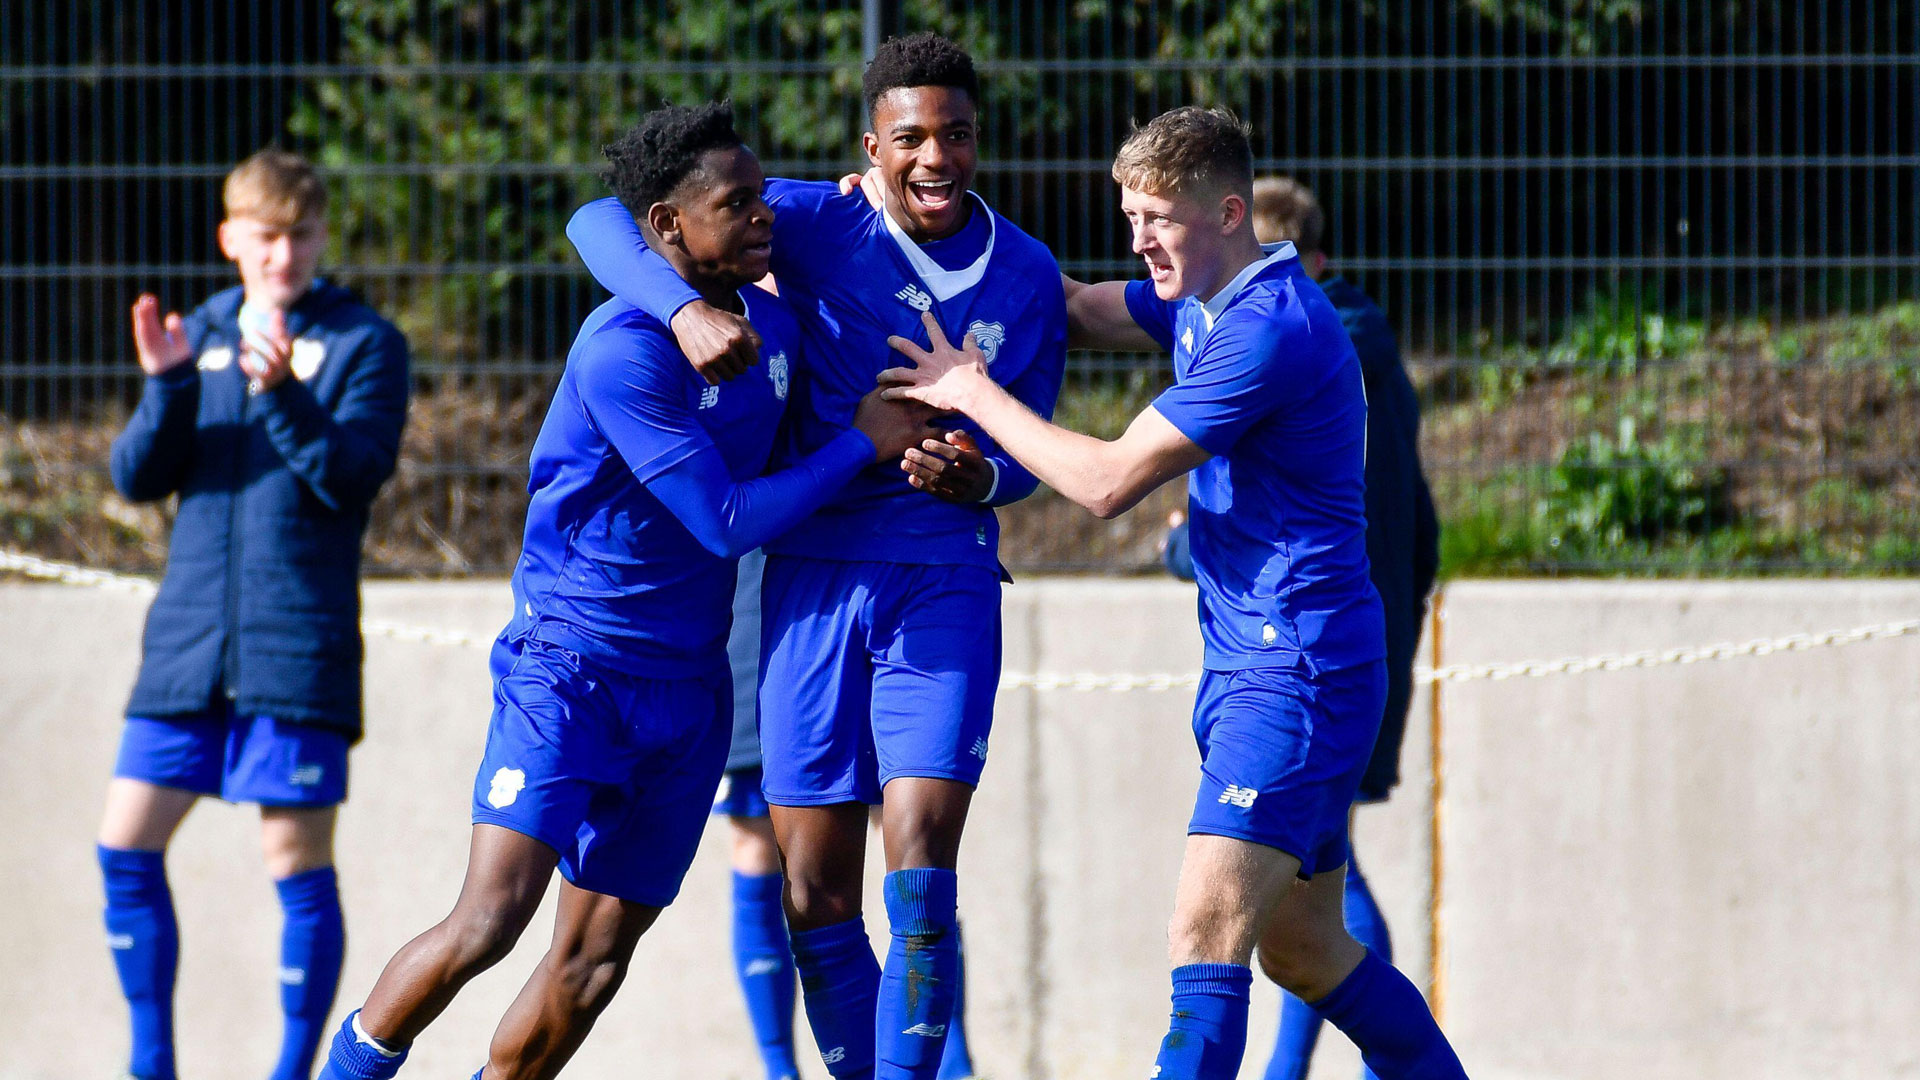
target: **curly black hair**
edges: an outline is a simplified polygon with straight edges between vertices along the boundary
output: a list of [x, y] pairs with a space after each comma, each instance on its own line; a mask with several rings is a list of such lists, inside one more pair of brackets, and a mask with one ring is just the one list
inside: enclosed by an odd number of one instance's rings
[[734, 115], [730, 102], [722, 101], [692, 107], [664, 106], [646, 114], [638, 123], [602, 150], [610, 164], [603, 175], [606, 183], [637, 220], [643, 220], [649, 207], [665, 198], [698, 168], [701, 155], [710, 150], [730, 148], [744, 143], [733, 127]]
[[863, 95], [869, 118], [880, 98], [892, 89], [928, 86], [951, 87], [965, 91], [976, 107], [980, 100], [980, 84], [970, 55], [952, 40], [929, 31], [890, 39], [879, 47], [863, 74]]

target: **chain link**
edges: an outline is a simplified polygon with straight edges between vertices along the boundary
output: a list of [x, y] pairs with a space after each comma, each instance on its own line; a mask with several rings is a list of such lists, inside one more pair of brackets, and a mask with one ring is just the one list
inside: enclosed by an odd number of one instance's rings
[[[1416, 667], [1413, 678], [1419, 683], [1450, 683], [1534, 678], [1690, 664], [1843, 646], [1920, 634], [1920, 618], [1842, 629], [1705, 645], [1555, 659]], [[1108, 674], [1083, 672], [1059, 674], [1007, 673], [999, 681], [999, 690], [1155, 692], [1197, 688], [1199, 673], [1130, 673]], [[157, 587], [151, 580], [0, 550], [0, 571], [72, 585], [143, 595], [152, 595]], [[446, 646], [484, 648], [492, 642], [491, 636], [369, 619], [362, 622], [362, 631], [369, 636]]]

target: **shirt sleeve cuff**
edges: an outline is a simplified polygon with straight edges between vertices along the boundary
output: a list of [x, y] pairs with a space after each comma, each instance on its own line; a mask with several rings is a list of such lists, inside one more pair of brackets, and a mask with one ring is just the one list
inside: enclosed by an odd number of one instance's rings
[[993, 478], [988, 490], [979, 501], [983, 503], [990, 503], [996, 496], [1001, 476], [1001, 471], [997, 462], [989, 457], [984, 460], [992, 470]]

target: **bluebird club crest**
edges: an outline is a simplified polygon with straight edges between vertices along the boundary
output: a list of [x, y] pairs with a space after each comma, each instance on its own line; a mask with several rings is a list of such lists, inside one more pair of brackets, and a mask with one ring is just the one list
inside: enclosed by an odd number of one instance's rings
[[768, 374], [775, 397], [784, 401], [788, 396], [790, 381], [789, 362], [784, 350], [776, 353], [768, 360]]
[[983, 355], [986, 363], [991, 366], [997, 357], [998, 350], [1004, 341], [1006, 332], [1003, 324], [996, 322], [992, 323], [976, 320], [968, 327], [967, 332], [973, 336]]

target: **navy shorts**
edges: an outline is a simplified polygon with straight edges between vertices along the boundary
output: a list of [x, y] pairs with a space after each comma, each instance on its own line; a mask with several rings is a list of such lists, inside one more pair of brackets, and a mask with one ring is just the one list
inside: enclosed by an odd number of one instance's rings
[[127, 717], [113, 775], [235, 802], [291, 807], [325, 807], [341, 803], [346, 798], [349, 737], [338, 731], [278, 720], [271, 716], [238, 714], [224, 701], [209, 710], [190, 714]]
[[1342, 866], [1348, 861], [1348, 816], [1378, 733], [1385, 692], [1385, 662], [1377, 661], [1317, 675], [1275, 668], [1204, 672], [1198, 693], [1192, 725], [1202, 760], [1201, 780], [1188, 833], [1227, 836], [1275, 848], [1300, 859], [1301, 878]]
[[732, 683], [723, 664], [706, 677], [667, 679], [632, 675], [608, 669], [564, 647], [532, 640], [515, 643], [497, 640], [492, 655], [495, 705], [473, 795], [472, 822], [512, 829], [556, 849], [563, 877], [578, 888], [660, 908], [672, 903], [697, 849], [710, 800], [724, 768], [731, 729]]
[[977, 785], [986, 756], [1001, 662], [1000, 581], [996, 573], [982, 567], [833, 561], [773, 555], [767, 561], [764, 581], [760, 719], [765, 797], [771, 804], [801, 806], [880, 801], [883, 786], [896, 777], [927, 777]]
[[712, 814], [743, 818], [769, 818], [768, 804], [762, 792], [762, 766], [750, 766], [745, 768], [727, 771], [722, 778], [720, 788], [712, 807]]

